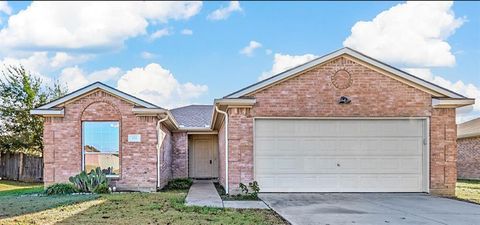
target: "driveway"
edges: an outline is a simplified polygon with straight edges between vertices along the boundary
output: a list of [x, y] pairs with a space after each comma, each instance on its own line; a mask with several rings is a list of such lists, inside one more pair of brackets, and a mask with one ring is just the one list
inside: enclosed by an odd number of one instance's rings
[[480, 205], [444, 198], [431, 196], [426, 194], [373, 193], [277, 193], [260, 194], [260, 198], [269, 206], [292, 224], [317, 224], [326, 225], [353, 224], [357, 225], [362, 224], [368, 225], [387, 224], [396, 224], [415, 225], [413, 224], [431, 225], [445, 224], [452, 225], [476, 225], [480, 224]]

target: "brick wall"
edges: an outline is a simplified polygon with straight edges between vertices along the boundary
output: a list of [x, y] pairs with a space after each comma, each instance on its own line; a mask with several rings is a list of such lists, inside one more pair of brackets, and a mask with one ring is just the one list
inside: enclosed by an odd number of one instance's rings
[[464, 179], [480, 179], [480, 137], [472, 137], [468, 138], [457, 139], [458, 157], [457, 165], [458, 173], [458, 177]]
[[219, 182], [224, 188], [226, 183], [225, 180], [225, 155], [226, 151], [225, 146], [226, 148], [225, 141], [225, 124], [223, 123], [218, 132], [218, 150], [219, 174], [218, 172], [219, 178]]
[[[339, 58], [330, 62], [307, 71], [300, 75], [249, 95], [256, 98], [257, 102], [252, 109], [229, 109], [229, 146], [230, 158], [229, 173], [230, 191], [238, 191], [238, 182], [249, 183], [253, 178], [253, 117], [432, 117], [432, 128], [439, 133], [431, 135], [431, 153], [445, 152], [448, 162], [439, 157], [432, 157], [432, 170], [432, 193], [445, 194], [452, 194], [455, 170], [455, 148], [454, 144], [455, 128], [455, 110], [451, 109], [433, 110], [431, 106], [431, 95], [416, 88], [407, 85], [346, 58]], [[338, 89], [332, 84], [331, 77], [338, 68], [349, 70], [353, 83], [348, 89]], [[351, 104], [341, 105], [337, 103], [340, 96], [347, 96], [351, 98]], [[447, 137], [440, 137], [441, 132], [447, 133]], [[440, 180], [443, 175], [446, 179]]]
[[173, 178], [184, 178], [188, 177], [188, 136], [186, 132], [176, 132], [172, 133], [173, 142], [172, 163], [172, 168]]
[[457, 177], [456, 164], [457, 155], [456, 140], [456, 129], [457, 127], [455, 121], [455, 109], [433, 109], [430, 124], [430, 191], [434, 194], [452, 196], [455, 194], [455, 186]]
[[161, 130], [164, 134], [160, 136], [162, 137], [163, 135], [163, 140], [161, 141], [160, 154], [160, 180], [159, 187], [160, 189], [164, 187], [172, 177], [172, 162], [173, 154], [172, 135], [170, 131], [162, 124], [161, 126]]
[[[120, 178], [114, 181], [118, 189], [141, 190], [155, 190], [157, 178], [157, 154], [156, 145], [157, 141], [156, 126], [157, 119], [154, 117], [138, 117], [132, 113], [133, 104], [111, 95], [103, 91], [97, 90], [64, 105], [65, 111], [65, 116], [61, 118], [49, 117], [45, 118], [44, 139], [44, 166], [45, 185], [60, 182], [67, 182], [69, 177], [79, 173], [82, 170], [81, 165], [81, 135], [81, 127], [82, 121], [119, 120], [121, 132], [120, 139]], [[128, 134], [141, 134], [141, 143], [128, 143]], [[167, 143], [164, 148], [169, 148]]]

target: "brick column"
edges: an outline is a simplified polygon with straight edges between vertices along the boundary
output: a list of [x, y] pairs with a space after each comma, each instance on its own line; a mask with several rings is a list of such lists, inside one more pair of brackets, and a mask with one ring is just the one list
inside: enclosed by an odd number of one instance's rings
[[448, 196], [455, 196], [455, 188], [457, 176], [456, 169], [457, 150], [456, 141], [456, 136], [455, 109], [433, 109], [430, 123], [430, 190], [432, 194]]

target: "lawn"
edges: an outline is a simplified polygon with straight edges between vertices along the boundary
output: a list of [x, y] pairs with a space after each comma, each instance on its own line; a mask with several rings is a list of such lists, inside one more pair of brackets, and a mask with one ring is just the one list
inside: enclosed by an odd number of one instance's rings
[[183, 204], [187, 191], [172, 191], [152, 193], [119, 193], [103, 195], [75, 195], [53, 196], [29, 196], [13, 194], [0, 196], [0, 224], [173, 224], [286, 224], [283, 220], [271, 210], [246, 210], [224, 209], [204, 207], [188, 207]]
[[18, 195], [27, 194], [38, 193], [43, 191], [43, 184], [41, 183], [29, 183], [10, 181], [0, 180], [0, 196], [11, 195]]
[[456, 197], [460, 199], [465, 200], [479, 204], [480, 204], [480, 181], [468, 180], [458, 180], [456, 186]]

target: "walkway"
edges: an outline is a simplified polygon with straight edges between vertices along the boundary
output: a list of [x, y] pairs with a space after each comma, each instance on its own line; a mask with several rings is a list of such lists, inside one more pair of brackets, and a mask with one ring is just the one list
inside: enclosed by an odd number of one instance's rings
[[203, 206], [223, 208], [253, 209], [269, 209], [267, 205], [262, 201], [223, 201], [219, 195], [212, 181], [210, 180], [194, 180], [194, 182], [190, 189], [186, 198], [186, 206]]
[[210, 180], [194, 180], [193, 184], [190, 188], [188, 194], [186, 198], [186, 205], [191, 206], [201, 206], [218, 207], [223, 208], [223, 203], [212, 181]]

